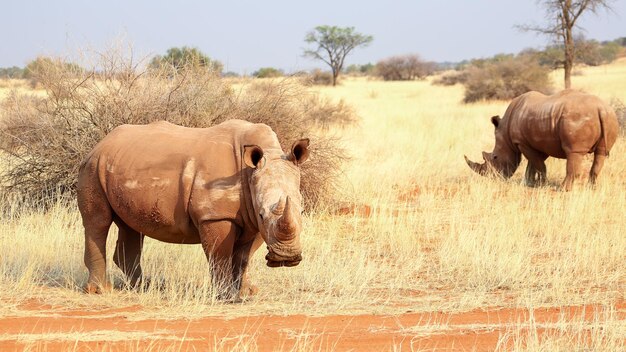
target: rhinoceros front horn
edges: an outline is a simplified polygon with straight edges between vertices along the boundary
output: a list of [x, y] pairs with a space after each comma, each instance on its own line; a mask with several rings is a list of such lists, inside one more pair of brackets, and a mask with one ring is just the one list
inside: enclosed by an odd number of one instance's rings
[[278, 220], [278, 225], [281, 230], [285, 235], [289, 235], [295, 232], [296, 225], [296, 221], [293, 208], [290, 199], [287, 195], [282, 216]]
[[472, 161], [468, 159], [468, 157], [464, 155], [465, 160], [468, 165], [471, 169], [477, 173], [482, 175], [483, 171], [483, 165]]

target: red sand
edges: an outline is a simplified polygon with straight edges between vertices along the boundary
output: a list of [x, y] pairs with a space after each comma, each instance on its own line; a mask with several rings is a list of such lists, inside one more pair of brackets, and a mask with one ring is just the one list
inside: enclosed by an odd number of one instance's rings
[[[494, 350], [500, 337], [512, 328], [506, 324], [515, 324], [527, 322], [531, 316], [527, 310], [494, 308], [458, 313], [410, 313], [394, 316], [365, 315], [310, 317], [300, 315], [282, 316], [258, 316], [230, 319], [215, 317], [186, 320], [129, 320], [124, 314], [140, 311], [140, 306], [92, 311], [54, 309], [36, 302], [22, 306], [21, 310], [43, 316], [31, 317], [0, 317], [0, 337], [5, 336], [0, 342], [0, 351], [19, 351], [29, 346], [39, 350], [53, 351], [76, 350], [140, 351], [147, 350], [159, 351], [163, 350], [194, 351], [213, 350], [220, 346], [224, 351], [234, 347], [264, 351], [313, 349], [325, 351], [329, 350], [382, 351], [397, 350], [423, 350], [454, 351], [458, 350], [489, 351]], [[562, 318], [578, 322], [591, 319], [598, 306], [574, 306], [558, 308], [542, 308], [533, 310], [533, 318], [536, 324], [555, 322]], [[118, 341], [98, 341], [100, 331], [113, 331]], [[626, 319], [626, 302], [621, 302], [617, 307], [620, 319]], [[53, 334], [49, 337], [39, 335], [33, 340], [24, 340], [29, 334]], [[80, 333], [62, 340], [54, 337], [70, 333]], [[125, 337], [125, 333], [146, 334]], [[15, 336], [14, 340], [7, 340], [7, 336]], [[86, 335], [90, 341], [81, 341]], [[542, 328], [539, 333], [546, 333]]]

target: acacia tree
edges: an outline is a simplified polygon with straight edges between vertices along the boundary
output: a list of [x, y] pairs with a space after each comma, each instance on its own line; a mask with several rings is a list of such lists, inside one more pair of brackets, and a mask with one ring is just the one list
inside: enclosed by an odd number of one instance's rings
[[575, 41], [572, 33], [577, 21], [583, 13], [590, 12], [596, 14], [602, 9], [610, 10], [612, 0], [538, 0], [544, 6], [549, 24], [545, 26], [519, 26], [520, 30], [533, 31], [548, 35], [555, 38], [563, 44], [563, 60], [562, 65], [564, 69], [564, 80], [565, 88], [571, 88], [571, 72], [574, 64], [575, 54]]
[[373, 40], [372, 36], [355, 32], [354, 27], [340, 27], [323, 25], [325, 26], [318, 26], [306, 35], [305, 42], [311, 44], [316, 44], [318, 48], [311, 50], [312, 49], [305, 50], [304, 55], [321, 60], [331, 67], [333, 79], [333, 86], [335, 86], [339, 75], [343, 67], [345, 58], [353, 49], [370, 44]]

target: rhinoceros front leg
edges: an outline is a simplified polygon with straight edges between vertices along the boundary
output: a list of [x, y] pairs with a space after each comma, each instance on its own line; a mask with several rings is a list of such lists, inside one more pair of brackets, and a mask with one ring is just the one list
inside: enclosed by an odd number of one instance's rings
[[258, 234], [253, 239], [243, 243], [236, 243], [235, 245], [232, 262], [234, 285], [235, 283], [235, 288], [238, 292], [238, 298], [242, 300], [254, 295], [257, 293], [258, 289], [250, 280], [248, 276], [248, 268], [252, 256], [261, 245], [263, 242], [263, 238]]
[[232, 274], [232, 267], [233, 247], [239, 230], [237, 226], [229, 221], [224, 220], [222, 221], [205, 221], [199, 227], [199, 233], [202, 246], [211, 268], [213, 286], [218, 294], [219, 299], [230, 299], [236, 294]]
[[542, 186], [546, 183], [547, 179], [547, 171], [545, 161], [548, 156], [531, 148], [519, 144], [519, 148], [523, 155], [527, 158], [528, 162], [525, 174], [525, 184], [532, 187], [537, 186]]
[[567, 157], [566, 176], [562, 184], [562, 188], [566, 191], [571, 191], [574, 181], [581, 177], [581, 165], [583, 160], [584, 154], [578, 153], [568, 153]]
[[115, 253], [113, 258], [114, 262], [124, 273], [129, 281], [131, 287], [136, 287], [142, 277], [142, 271], [140, 262], [144, 236], [131, 228], [123, 222], [119, 221], [116, 223], [119, 230]]

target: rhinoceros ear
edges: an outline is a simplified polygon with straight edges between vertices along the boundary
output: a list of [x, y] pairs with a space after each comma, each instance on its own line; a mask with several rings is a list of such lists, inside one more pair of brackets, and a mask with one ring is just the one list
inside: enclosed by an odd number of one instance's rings
[[264, 153], [261, 147], [254, 145], [245, 145], [243, 153], [243, 161], [247, 166], [252, 168], [256, 168], [263, 165], [263, 157]]
[[496, 129], [499, 125], [500, 121], [501, 120], [499, 115], [498, 115], [491, 117], [491, 121], [492, 123], [495, 127]]
[[301, 164], [307, 160], [309, 156], [309, 148], [310, 141], [307, 137], [298, 141], [297, 141], [292, 145], [291, 152], [289, 159], [297, 165]]

